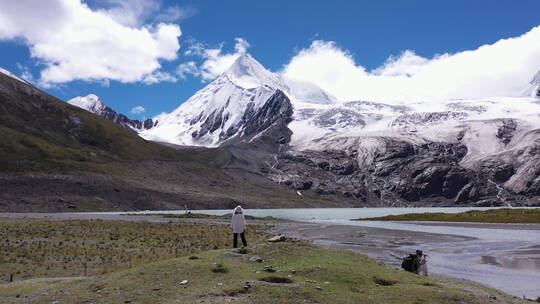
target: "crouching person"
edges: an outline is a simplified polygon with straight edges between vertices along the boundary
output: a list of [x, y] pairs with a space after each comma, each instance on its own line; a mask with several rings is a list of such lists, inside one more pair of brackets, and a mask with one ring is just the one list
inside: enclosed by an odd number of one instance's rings
[[408, 256], [404, 258], [401, 267], [405, 270], [418, 274], [423, 274], [424, 276], [428, 276], [427, 255], [425, 254], [420, 250], [416, 250], [416, 254], [411, 254]]

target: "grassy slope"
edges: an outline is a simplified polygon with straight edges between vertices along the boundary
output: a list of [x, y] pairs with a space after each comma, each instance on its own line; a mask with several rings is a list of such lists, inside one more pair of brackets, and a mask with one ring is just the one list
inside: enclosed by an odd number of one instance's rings
[[361, 220], [400, 221], [430, 221], [453, 222], [471, 222], [494, 223], [540, 223], [540, 209], [515, 209], [503, 208], [501, 209], [478, 211], [474, 210], [455, 214], [445, 213], [414, 213], [398, 215], [392, 215], [380, 217], [357, 219]]
[[104, 118], [70, 105], [60, 100], [4, 75], [0, 73], [0, 136], [2, 140], [0, 144], [0, 170], [7, 171], [58, 169], [85, 166], [85, 162], [93, 163], [114, 162], [127, 162], [145, 159], [190, 160], [188, 155], [163, 146], [145, 141], [136, 134]]
[[[344, 250], [325, 249], [299, 242], [256, 246], [249, 255], [241, 255], [229, 250], [213, 250], [200, 253], [197, 261], [185, 257], [157, 262], [126, 270], [93, 277], [69, 279], [32, 280], [0, 285], [0, 296], [4, 303], [49, 303], [54, 300], [61, 303], [220, 303], [230, 301], [236, 303], [372, 303], [520, 303], [524, 302], [497, 291], [474, 285], [423, 277], [381, 265], [363, 255]], [[271, 276], [292, 279], [293, 284], [281, 284], [261, 282], [262, 278]], [[250, 254], [257, 254], [265, 260], [264, 264], [249, 261]], [[264, 265], [271, 265], [278, 270], [275, 274], [262, 271]], [[216, 264], [221, 264], [229, 271], [225, 273], [215, 273]], [[185, 286], [178, 284], [182, 280], [189, 280], [189, 284]], [[243, 288], [247, 281], [252, 287], [248, 289]]]

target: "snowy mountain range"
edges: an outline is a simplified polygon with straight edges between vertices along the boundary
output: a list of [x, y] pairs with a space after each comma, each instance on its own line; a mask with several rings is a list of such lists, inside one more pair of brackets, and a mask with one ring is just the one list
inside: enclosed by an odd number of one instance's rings
[[[249, 159], [257, 165], [250, 166], [276, 182], [303, 191], [308, 191], [319, 195], [338, 196], [364, 203], [401, 206], [422, 202], [434, 205], [470, 204], [487, 205], [537, 204], [540, 193], [540, 72], [534, 76], [529, 84], [524, 84], [524, 97], [497, 97], [485, 99], [382, 103], [374, 101], [346, 101], [338, 100], [314, 84], [285, 79], [281, 75], [270, 72], [249, 55], [239, 57], [228, 70], [173, 111], [143, 122], [133, 121], [109, 108], [94, 95], [74, 98], [69, 103], [106, 117], [132, 129], [148, 140], [188, 146], [218, 147], [241, 146], [264, 151]], [[237, 159], [247, 158], [244, 150], [236, 154]]]

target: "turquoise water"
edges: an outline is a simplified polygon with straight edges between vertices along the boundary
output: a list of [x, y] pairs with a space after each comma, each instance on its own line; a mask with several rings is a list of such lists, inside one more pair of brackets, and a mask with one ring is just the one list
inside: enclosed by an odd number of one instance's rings
[[[472, 237], [484, 240], [494, 240], [498, 241], [511, 240], [520, 240], [529, 242], [540, 243], [540, 230], [529, 230], [526, 224], [521, 225], [522, 229], [496, 229], [477, 227], [458, 227], [450, 225], [444, 226], [423, 225], [419, 222], [415, 223], [411, 223], [380, 221], [351, 221], [351, 219], [363, 218], [411, 213], [433, 213], [437, 212], [452, 213], [456, 213], [474, 210], [482, 210], [497, 209], [499, 208], [479, 207], [445, 207], [441, 208], [427, 207], [420, 208], [287, 208], [265, 209], [245, 209], [245, 214], [260, 217], [265, 217], [270, 216], [276, 218], [298, 221], [345, 225], [361, 226], [388, 229], [424, 232]], [[128, 212], [132, 214], [180, 214], [185, 213], [185, 210], [168, 210], [166, 211], [150, 211]], [[192, 213], [198, 213], [214, 215], [232, 214], [232, 209], [214, 210], [193, 210]], [[107, 212], [106, 214], [122, 214], [122, 212]]]
[[[409, 213], [422, 213], [427, 212], [432, 213], [436, 212], [453, 213], [457, 213], [472, 210], [480, 210], [497, 209], [495, 208], [484, 208], [466, 207], [462, 208], [456, 207], [440, 208], [426, 207], [424, 208], [287, 208], [265, 209], [245, 209], [245, 214], [260, 217], [271, 216], [277, 218], [299, 221], [340, 221], [366, 217], [371, 217], [402, 214]], [[192, 213], [199, 213], [215, 215], [220, 215], [232, 213], [232, 209], [215, 209], [211, 210], [193, 210]], [[169, 210], [165, 211], [151, 211], [129, 212], [130, 213], [153, 214], [172, 214], [185, 213], [185, 210]], [[108, 214], [119, 214], [123, 212], [111, 212]]]

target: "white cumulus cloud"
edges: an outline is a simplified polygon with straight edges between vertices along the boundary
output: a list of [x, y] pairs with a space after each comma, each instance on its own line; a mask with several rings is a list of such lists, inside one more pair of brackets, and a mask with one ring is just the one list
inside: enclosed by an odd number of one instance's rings
[[0, 40], [21, 39], [29, 46], [31, 57], [38, 59], [44, 67], [40, 75], [41, 84], [61, 83], [77, 80], [97, 81], [102, 80], [115, 80], [123, 82], [132, 82], [141, 81], [156, 71], [161, 67], [159, 60], [175, 60], [180, 47], [178, 39], [182, 34], [179, 25], [162, 23], [142, 25], [137, 24], [137, 13], [124, 13], [124, 21], [120, 22], [121, 9], [116, 11], [116, 16], [110, 11], [90, 9], [82, 0], [19, 0], [17, 1], [0, 1]]
[[177, 67], [177, 72], [180, 78], [185, 78], [188, 73], [201, 78], [204, 81], [212, 80], [227, 70], [239, 56], [246, 53], [248, 48], [250, 47], [249, 43], [243, 38], [235, 38], [234, 52], [228, 53], [223, 53], [223, 43], [217, 48], [206, 48], [201, 44], [195, 44], [191, 46], [189, 50], [186, 51], [186, 55], [194, 55], [202, 58], [203, 62], [198, 66], [192, 61], [183, 63]]
[[142, 106], [136, 106], [134, 107], [130, 110], [130, 111], [131, 114], [135, 114], [136, 115], [144, 113], [147, 110]]
[[300, 50], [283, 68], [282, 73], [287, 78], [310, 81], [342, 100], [352, 100], [359, 99], [392, 102], [411, 100], [435, 100], [455, 98], [481, 98], [499, 96], [520, 96], [526, 94], [527, 85], [540, 67], [540, 26], [518, 37], [500, 40], [495, 43], [481, 46], [477, 49], [455, 53], [438, 55], [430, 59], [416, 55], [413, 51], [407, 50], [398, 56], [392, 56], [379, 68], [369, 71], [355, 60], [351, 54], [330, 41], [314, 41], [309, 48]]
[[186, 79], [189, 74], [196, 76], [200, 76], [199, 71], [197, 64], [193, 61], [189, 61], [181, 64], [177, 67], [176, 72], [180, 79]]
[[100, 12], [104, 12], [110, 16], [116, 21], [124, 25], [132, 27], [139, 27], [144, 25], [147, 21], [170, 22], [180, 21], [192, 16], [197, 12], [193, 7], [181, 7], [176, 4], [170, 6], [166, 6], [163, 4], [163, 0], [100, 0], [100, 3], [105, 5], [106, 7], [98, 9]]
[[177, 78], [169, 73], [166, 72], [156, 71], [152, 73], [145, 76], [142, 80], [142, 82], [148, 85], [149, 85], [162, 82], [176, 82]]

